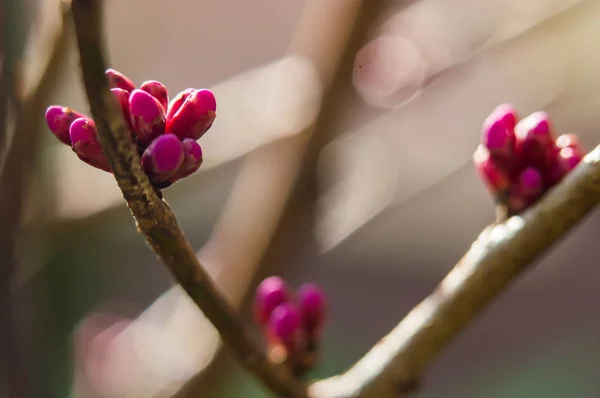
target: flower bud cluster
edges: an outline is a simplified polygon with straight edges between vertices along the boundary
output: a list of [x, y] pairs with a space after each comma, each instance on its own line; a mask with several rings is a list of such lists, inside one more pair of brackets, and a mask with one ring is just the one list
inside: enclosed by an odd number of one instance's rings
[[497, 107], [484, 122], [482, 132], [482, 142], [475, 152], [474, 161], [477, 172], [499, 205], [505, 206], [508, 214], [517, 214], [533, 204], [549, 189], [556, 184], [583, 159], [585, 152], [577, 136], [573, 134], [567, 134], [555, 137], [555, 132], [548, 114], [544, 112], [536, 112], [520, 120], [515, 109], [510, 105], [504, 104]]
[[[132, 81], [121, 73], [113, 69], [108, 69], [106, 73], [111, 91], [119, 106], [134, 141], [137, 145], [142, 165], [150, 180], [158, 188], [164, 188], [198, 170], [203, 160], [202, 150], [197, 140], [209, 130], [216, 116], [216, 101], [212, 91], [204, 89], [187, 89], [178, 94], [170, 102], [166, 87], [158, 81], [146, 81], [137, 89]], [[46, 112], [46, 122], [53, 134], [63, 143], [70, 146], [80, 159], [86, 163], [107, 172], [111, 172], [111, 167], [97, 139], [97, 131], [95, 123], [91, 118], [66, 107], [54, 105], [49, 107]]]
[[256, 322], [263, 331], [271, 358], [276, 361], [285, 363], [291, 366], [295, 373], [300, 374], [311, 368], [314, 364], [314, 360], [326, 318], [326, 296], [316, 283], [304, 283], [296, 293], [281, 278], [273, 276], [263, 280], [256, 290], [254, 304], [254, 314]]

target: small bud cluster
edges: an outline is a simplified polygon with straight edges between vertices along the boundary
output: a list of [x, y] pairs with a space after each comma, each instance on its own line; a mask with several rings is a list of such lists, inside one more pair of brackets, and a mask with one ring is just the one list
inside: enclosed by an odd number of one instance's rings
[[512, 105], [504, 104], [497, 107], [483, 123], [482, 142], [474, 154], [474, 163], [478, 173], [498, 203], [505, 207], [508, 215], [517, 214], [533, 204], [549, 189], [557, 183], [582, 160], [585, 152], [577, 136], [573, 134], [562, 135], [555, 139], [554, 129], [546, 112], [536, 112], [520, 120]]
[[306, 283], [299, 288], [296, 294], [290, 289], [283, 279], [273, 276], [262, 281], [255, 292], [254, 313], [256, 323], [262, 328], [268, 348], [270, 358], [276, 362], [287, 363], [296, 375], [300, 375], [314, 366], [315, 357], [325, 321], [326, 309], [326, 296], [316, 283]]
[[[197, 140], [209, 130], [216, 116], [216, 101], [212, 91], [204, 89], [186, 89], [170, 101], [166, 87], [158, 81], [145, 81], [138, 90], [131, 80], [114, 69], [108, 69], [106, 73], [112, 93], [119, 105], [131, 133], [132, 138], [137, 145], [142, 165], [153, 185], [158, 188], [164, 188], [198, 170], [203, 161], [202, 150]], [[55, 105], [48, 108], [46, 112], [46, 121], [50, 130], [62, 143], [69, 145], [81, 160], [88, 164], [111, 173], [111, 167], [97, 139], [96, 125], [92, 119], [69, 108]]]

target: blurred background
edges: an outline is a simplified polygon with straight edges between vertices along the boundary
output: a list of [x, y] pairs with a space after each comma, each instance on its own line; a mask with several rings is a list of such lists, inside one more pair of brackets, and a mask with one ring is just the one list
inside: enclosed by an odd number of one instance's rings
[[[590, 150], [600, 139], [600, 3], [596, 0], [292, 0], [210, 1], [106, 0], [104, 18], [110, 65], [140, 84], [145, 80], [161, 80], [173, 95], [188, 87], [209, 87], [217, 96], [218, 116], [211, 131], [201, 139], [205, 161], [199, 172], [163, 192], [203, 262], [229, 299], [250, 322], [249, 293], [266, 275], [283, 275], [294, 287], [307, 280], [320, 282], [329, 296], [330, 312], [321, 361], [310, 377], [326, 377], [346, 370], [437, 285], [494, 216], [493, 205], [473, 170], [470, 157], [478, 144], [482, 120], [500, 103], [512, 102], [523, 116], [540, 109], [550, 112], [558, 133], [577, 132]], [[50, 104], [61, 104], [88, 113], [80, 76], [74, 37], [68, 33], [38, 106], [20, 108], [9, 100], [29, 95], [45, 68], [62, 24], [57, 0], [2, 0], [2, 108], [9, 107], [0, 129], [26, 125], [28, 140], [16, 160], [4, 162], [0, 199], [2, 290], [2, 374], [0, 393], [7, 397], [137, 398], [146, 397], [265, 397], [270, 395], [221, 348], [214, 330], [177, 287], [138, 233], [112, 176], [81, 163], [69, 148], [59, 143], [45, 127], [42, 113]], [[600, 332], [597, 247], [600, 218], [595, 212], [504, 294], [440, 356], [426, 376], [416, 397], [465, 397], [590, 398], [600, 396]], [[20, 132], [3, 134], [0, 153], [5, 154], [18, 140]], [[20, 231], [6, 229], [15, 215], [15, 205], [23, 210]], [[17, 65], [18, 86], [5, 85], [12, 65]], [[26, 124], [15, 114], [36, 108]], [[6, 243], [16, 241], [16, 252]]]

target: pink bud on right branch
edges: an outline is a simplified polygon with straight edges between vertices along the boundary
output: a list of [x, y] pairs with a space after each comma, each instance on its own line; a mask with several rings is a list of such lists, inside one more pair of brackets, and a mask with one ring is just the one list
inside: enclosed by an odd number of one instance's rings
[[533, 204], [543, 196], [546, 191], [556, 184], [581, 161], [585, 153], [577, 136], [573, 134], [562, 135], [555, 139], [553, 125], [547, 112], [536, 112], [518, 121], [517, 113], [511, 105], [505, 104], [496, 108], [488, 117], [483, 124], [482, 144], [475, 150], [474, 161], [476, 170], [500, 206], [504, 206], [508, 215], [517, 214]]

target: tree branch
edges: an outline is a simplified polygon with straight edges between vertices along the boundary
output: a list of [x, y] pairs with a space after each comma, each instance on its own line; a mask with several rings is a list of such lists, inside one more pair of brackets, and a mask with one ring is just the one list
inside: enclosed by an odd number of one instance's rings
[[372, 397], [383, 398], [394, 397], [416, 385], [428, 365], [448, 344], [459, 333], [475, 318], [477, 314], [499, 294], [536, 259], [574, 226], [600, 202], [600, 146], [585, 157], [583, 162], [537, 204], [521, 215], [515, 216], [502, 223], [493, 225], [484, 230], [469, 250], [433, 293], [410, 312], [407, 317], [356, 364], [344, 374], [317, 382], [310, 387], [311, 396], [323, 398]]
[[110, 163], [119, 186], [136, 221], [139, 231], [145, 235], [148, 243], [161, 260], [167, 265], [177, 281], [218, 330], [223, 340], [245, 367], [261, 379], [265, 385], [279, 395], [287, 397], [306, 397], [305, 386], [282, 368], [271, 364], [257, 345], [231, 306], [223, 297], [200, 263], [178, 224], [175, 216], [166, 203], [159, 198], [142, 168], [137, 151], [116, 103], [110, 92], [104, 72], [107, 67], [104, 56], [101, 8], [101, 0], [73, 0], [72, 9], [85, 87], [92, 113], [98, 129], [99, 141]]

